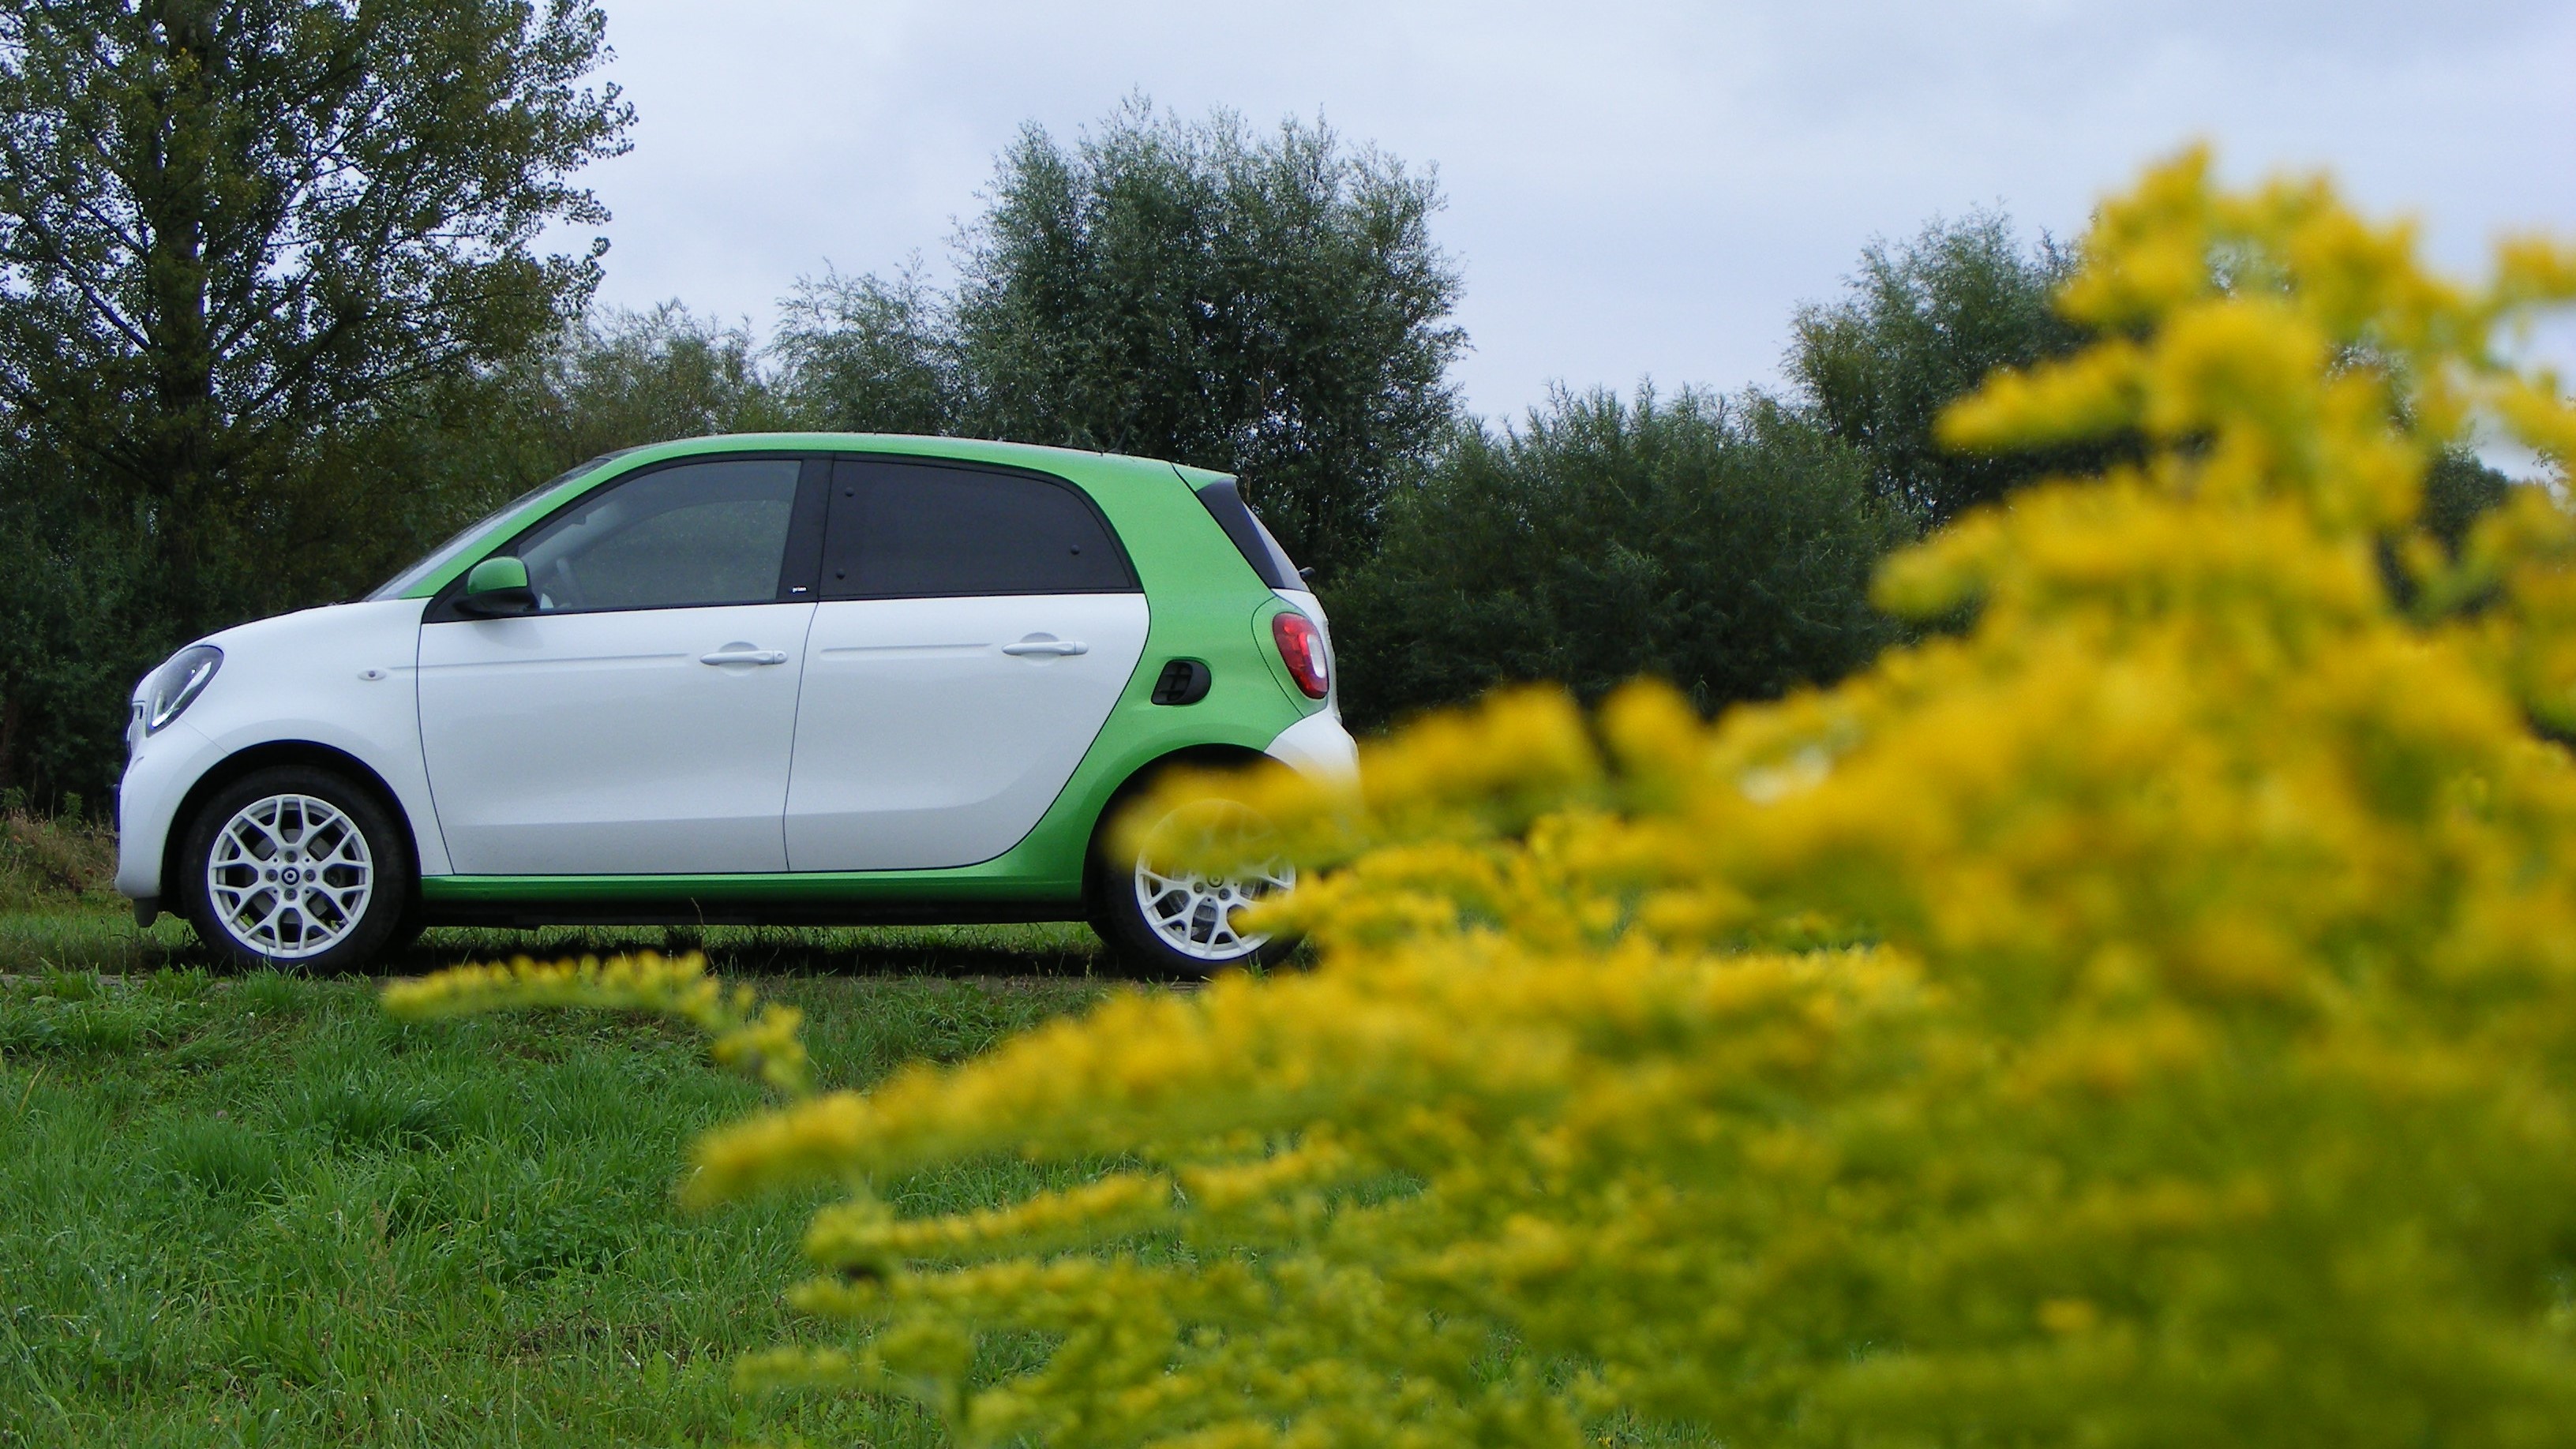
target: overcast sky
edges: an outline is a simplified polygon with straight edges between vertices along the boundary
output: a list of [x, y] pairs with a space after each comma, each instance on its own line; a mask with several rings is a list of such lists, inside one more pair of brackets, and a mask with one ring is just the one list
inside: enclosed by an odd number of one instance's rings
[[1552, 383], [1737, 385], [1774, 380], [1795, 305], [1833, 295], [1870, 238], [1909, 236], [1930, 216], [2000, 206], [2028, 230], [2078, 233], [2094, 200], [2191, 137], [2214, 140], [2232, 177], [2326, 165], [2373, 209], [2417, 212], [2446, 262], [2475, 265], [2498, 230], [2538, 225], [2576, 234], [2576, 3], [2199, 0], [1976, 0], [1946, 4], [1765, 0], [1735, 4], [1167, 3], [836, 3], [832, 0], [607, 0], [616, 80], [640, 110], [634, 151], [589, 176], [614, 213], [603, 301], [637, 307], [668, 298], [765, 330], [798, 275], [892, 270], [916, 252], [942, 273], [950, 237], [977, 210], [997, 153], [1028, 120], [1069, 139], [1136, 91], [1188, 116], [1228, 106], [1265, 125], [1293, 112], [1437, 171], [1449, 202], [1433, 233], [1465, 269], [1459, 318], [1474, 346], [1457, 371], [1471, 408], [1517, 415]]

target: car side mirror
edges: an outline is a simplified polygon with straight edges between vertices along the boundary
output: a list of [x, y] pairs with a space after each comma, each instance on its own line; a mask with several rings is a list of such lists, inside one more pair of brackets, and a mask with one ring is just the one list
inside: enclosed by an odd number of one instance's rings
[[474, 566], [467, 576], [463, 593], [456, 600], [460, 612], [479, 616], [496, 617], [524, 614], [536, 608], [536, 601], [524, 560], [516, 557], [496, 556], [485, 559]]

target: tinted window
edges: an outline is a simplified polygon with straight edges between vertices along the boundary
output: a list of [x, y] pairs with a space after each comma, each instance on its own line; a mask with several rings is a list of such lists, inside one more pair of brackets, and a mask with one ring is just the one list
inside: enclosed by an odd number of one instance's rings
[[1128, 591], [1137, 585], [1116, 542], [1086, 498], [1068, 485], [1035, 477], [937, 465], [868, 460], [843, 462], [835, 467], [824, 549], [822, 592], [828, 598]]
[[780, 596], [780, 576], [801, 464], [794, 459], [727, 459], [676, 465], [619, 483], [527, 536], [513, 551], [525, 561], [542, 611], [650, 608], [772, 601]]

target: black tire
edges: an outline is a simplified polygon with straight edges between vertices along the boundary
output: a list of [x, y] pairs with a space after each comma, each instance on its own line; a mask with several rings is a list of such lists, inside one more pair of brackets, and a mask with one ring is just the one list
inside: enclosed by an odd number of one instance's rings
[[422, 907], [414, 876], [413, 885], [407, 893], [409, 898], [405, 912], [394, 924], [385, 941], [378, 946], [376, 954], [379, 960], [396, 958], [413, 948], [427, 927], [426, 914]]
[[[405, 834], [373, 792], [335, 771], [288, 764], [256, 770], [212, 794], [187, 822], [172, 890], [200, 938], [214, 954], [246, 966], [267, 966], [321, 974], [354, 970], [373, 961], [415, 917], [416, 872]], [[219, 849], [225, 853], [220, 886], [209, 870]]]
[[1225, 907], [1203, 898], [1177, 916], [1167, 901], [1159, 912], [1149, 907], [1139, 883], [1139, 860], [1115, 860], [1108, 844], [1114, 821], [1151, 783], [1141, 780], [1128, 786], [1104, 813], [1092, 840], [1086, 879], [1086, 916], [1123, 975], [1152, 980], [1203, 980], [1224, 969], [1277, 963], [1296, 949], [1297, 940], [1282, 936], [1255, 938], [1246, 950], [1225, 950], [1221, 940], [1193, 940], [1192, 949], [1183, 950], [1175, 940], [1226, 934], [1231, 925], [1218, 926], [1212, 917]]

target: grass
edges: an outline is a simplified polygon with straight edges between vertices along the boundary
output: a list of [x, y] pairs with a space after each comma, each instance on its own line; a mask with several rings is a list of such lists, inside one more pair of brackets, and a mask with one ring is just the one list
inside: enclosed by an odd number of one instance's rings
[[[175, 920], [141, 933], [105, 886], [95, 831], [0, 816], [37, 848], [0, 856], [0, 1449], [24, 1445], [506, 1446], [723, 1444], [753, 1437], [893, 1449], [947, 1442], [935, 1421], [899, 1399], [814, 1397], [755, 1404], [730, 1392], [730, 1365], [739, 1354], [811, 1333], [781, 1306], [813, 1197], [687, 1214], [670, 1193], [693, 1138], [760, 1105], [756, 1088], [707, 1067], [699, 1041], [675, 1028], [598, 1014], [555, 1014], [406, 1026], [380, 1014], [372, 980], [219, 971]], [[1098, 944], [1079, 926], [839, 930], [432, 931], [389, 973], [502, 955], [705, 948], [719, 970], [800, 1007], [824, 1085], [866, 1085], [911, 1059], [954, 1060], [1097, 997]], [[904, 1213], [951, 1211], [1018, 1200], [1073, 1173], [983, 1160], [883, 1186]], [[1702, 1446], [1706, 1437], [1613, 1418], [1600, 1443]], [[987, 1346], [989, 1370], [1033, 1362], [1033, 1340]]]
[[[404, 1026], [380, 1015], [371, 981], [214, 973], [172, 922], [143, 933], [87, 892], [0, 914], [0, 1445], [498, 1445], [722, 1443], [769, 1428], [823, 1442], [894, 1446], [943, 1442], [933, 1422], [902, 1401], [822, 1398], [755, 1407], [729, 1391], [732, 1358], [805, 1331], [780, 1305], [810, 1199], [688, 1214], [670, 1198], [688, 1143], [703, 1129], [756, 1108], [758, 1091], [708, 1068], [697, 1040], [660, 1025], [581, 1013]], [[1093, 998], [1091, 938], [1078, 927], [825, 931], [432, 932], [395, 970], [498, 954], [705, 946], [720, 968], [802, 1008], [825, 1081], [863, 1085], [912, 1058], [952, 1060]], [[1026, 1165], [996, 1161], [897, 1186], [913, 1210], [981, 1205], [1026, 1195], [1045, 1179]]]

